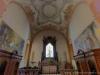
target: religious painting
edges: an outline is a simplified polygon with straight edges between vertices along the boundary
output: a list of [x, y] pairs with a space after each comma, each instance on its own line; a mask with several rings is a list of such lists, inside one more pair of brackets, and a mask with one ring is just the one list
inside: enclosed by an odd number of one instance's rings
[[74, 42], [76, 50], [77, 51], [80, 49], [85, 51], [86, 52], [92, 49], [99, 48], [100, 46], [100, 44], [96, 36], [95, 32], [96, 26], [94, 22], [92, 22], [79, 36]]
[[24, 40], [15, 32], [5, 23], [3, 21], [0, 25], [0, 49], [6, 50], [10, 52], [14, 52], [12, 51], [17, 50], [18, 54], [21, 55], [22, 53], [23, 48], [24, 44]]

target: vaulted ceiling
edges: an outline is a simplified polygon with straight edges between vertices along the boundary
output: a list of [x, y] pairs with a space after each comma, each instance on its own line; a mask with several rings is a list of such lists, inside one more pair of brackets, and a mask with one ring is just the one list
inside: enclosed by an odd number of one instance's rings
[[65, 35], [67, 34], [68, 26], [69, 25], [73, 10], [74, 10], [73, 0], [10, 0], [17, 4], [21, 6], [24, 10], [26, 14], [30, 24], [31, 34], [33, 36], [35, 35], [42, 30], [49, 29], [55, 30], [60, 32]]
[[99, 13], [99, 4], [100, 0], [1, 0], [0, 3], [0, 18], [1, 16], [4, 12], [5, 12], [8, 5], [13, 2], [17, 2], [17, 4], [24, 8], [25, 13], [26, 12], [31, 28], [30, 26], [32, 34], [34, 34], [44, 29], [52, 29], [57, 30], [63, 33], [63, 34], [67, 34], [64, 32], [66, 32], [69, 25], [73, 10], [74, 10], [75, 6], [77, 6], [79, 2], [80, 3], [82, 1], [86, 2], [87, 4], [88, 5], [89, 5], [94, 15], [95, 17], [96, 15], [96, 19], [98, 23], [100, 19], [98, 18], [100, 18]]
[[[32, 10], [33, 11], [29, 11], [29, 8], [27, 7], [24, 8], [28, 10], [25, 11], [28, 12], [28, 16], [29, 16], [31, 24], [32, 36], [34, 33], [34, 35], [38, 32], [45, 29], [52, 29], [58, 31], [59, 31], [63, 34], [66, 35], [67, 33], [67, 28], [69, 24], [72, 13], [74, 6], [75, 5], [73, 5], [71, 0], [31, 0], [31, 4], [30, 6]], [[24, 3], [24, 6], [27, 6], [27, 4], [25, 5]]]

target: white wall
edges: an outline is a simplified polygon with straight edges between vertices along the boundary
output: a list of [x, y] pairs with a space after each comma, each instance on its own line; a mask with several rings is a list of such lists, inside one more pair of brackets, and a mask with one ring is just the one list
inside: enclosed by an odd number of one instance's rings
[[31, 60], [29, 61], [33, 61], [37, 62], [41, 60], [42, 53], [43, 49], [43, 37], [46, 36], [53, 36], [54, 37], [55, 36], [57, 41], [56, 42], [56, 49], [58, 53], [58, 56], [59, 60], [64, 61], [66, 61], [67, 57], [66, 52], [67, 54], [67, 46], [66, 41], [62, 35], [60, 33], [53, 31], [47, 30], [49, 31], [43, 31], [38, 34], [35, 38], [33, 43], [31, 55]]
[[91, 11], [88, 6], [84, 3], [80, 3], [82, 4], [78, 5], [74, 12], [73, 16], [72, 17], [70, 25], [70, 31], [72, 40], [75, 40], [80, 34], [80, 32], [81, 34], [83, 30], [89, 25], [90, 25], [94, 18]]
[[[9, 26], [10, 27], [21, 37], [25, 40], [25, 44], [22, 56], [24, 56], [25, 48], [27, 40], [29, 36], [30, 31], [29, 30], [29, 23], [25, 13], [22, 8], [18, 5], [14, 3], [12, 3], [8, 5], [7, 10], [4, 14], [3, 17], [3, 19]], [[24, 66], [25, 64], [23, 59], [22, 61], [24, 62], [21, 62], [21, 66]]]
[[7, 10], [4, 15], [3, 18], [3, 19], [15, 32], [25, 40], [26, 40], [29, 34], [29, 25], [28, 20], [25, 13], [21, 7], [16, 4], [12, 3], [7, 7]]
[[[80, 3], [82, 4], [79, 4], [75, 10], [71, 20], [70, 27], [70, 32], [69, 30], [72, 41], [74, 49], [75, 50], [74, 44], [74, 40], [80, 35], [87, 26], [91, 24], [91, 23], [94, 19], [93, 15], [91, 11], [88, 6], [84, 3]], [[75, 53], [75, 52], [74, 51], [74, 53]]]

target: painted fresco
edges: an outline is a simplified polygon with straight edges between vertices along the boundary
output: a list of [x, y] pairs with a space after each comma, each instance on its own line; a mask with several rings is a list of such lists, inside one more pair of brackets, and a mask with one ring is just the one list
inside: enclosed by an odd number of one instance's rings
[[80, 48], [81, 49], [85, 51], [85, 52], [91, 50], [91, 49], [100, 48], [100, 44], [96, 36], [95, 32], [96, 26], [94, 22], [86, 28], [74, 42], [76, 49], [77, 52]]
[[12, 51], [17, 50], [19, 55], [23, 54], [22, 53], [23, 48], [24, 44], [24, 40], [16, 33], [9, 27], [5, 24], [7, 23], [2, 22], [0, 26], [0, 49], [6, 50], [10, 52], [14, 52]]

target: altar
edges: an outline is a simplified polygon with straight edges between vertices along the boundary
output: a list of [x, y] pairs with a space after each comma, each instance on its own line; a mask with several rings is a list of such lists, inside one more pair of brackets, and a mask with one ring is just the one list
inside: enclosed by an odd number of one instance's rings
[[47, 65], [46, 67], [46, 65], [42, 67], [42, 73], [45, 74], [53, 74], [57, 73], [57, 67], [54, 65]]
[[42, 74], [55, 74], [59, 71], [58, 70], [57, 62], [53, 60], [45, 59], [47, 60], [45, 60], [40, 63], [41, 69]]

